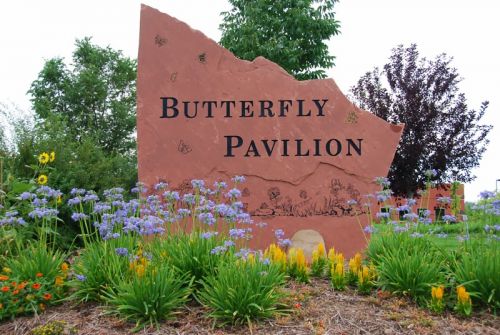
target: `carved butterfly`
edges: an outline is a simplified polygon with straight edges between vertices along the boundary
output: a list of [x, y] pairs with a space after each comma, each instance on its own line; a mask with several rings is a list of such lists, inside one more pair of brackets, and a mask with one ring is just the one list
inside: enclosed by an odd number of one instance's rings
[[178, 147], [178, 151], [184, 154], [187, 154], [192, 151], [192, 149], [190, 145], [186, 143], [182, 140], [180, 140]]

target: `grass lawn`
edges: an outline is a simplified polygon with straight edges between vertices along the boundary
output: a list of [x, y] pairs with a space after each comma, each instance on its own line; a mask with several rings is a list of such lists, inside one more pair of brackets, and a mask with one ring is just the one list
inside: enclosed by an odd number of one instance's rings
[[[463, 243], [461, 240], [468, 235], [470, 240], [475, 241], [484, 241], [489, 237], [484, 228], [486, 224], [480, 221], [472, 221], [467, 223], [462, 222], [451, 224], [442, 223], [426, 225], [421, 224], [412, 230], [424, 234], [424, 237], [430, 240], [438, 247], [449, 251], [458, 249]], [[391, 224], [379, 223], [374, 225], [376, 229], [376, 233], [383, 233], [394, 229], [395, 225]], [[402, 223], [398, 225], [403, 228], [406, 223]], [[490, 226], [494, 224], [491, 221]]]

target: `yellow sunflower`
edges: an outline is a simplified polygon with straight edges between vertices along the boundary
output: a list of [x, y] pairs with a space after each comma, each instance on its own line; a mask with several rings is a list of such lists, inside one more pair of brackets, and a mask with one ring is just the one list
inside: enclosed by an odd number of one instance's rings
[[55, 160], [56, 156], [55, 152], [53, 150], [50, 154], [50, 162], [53, 162]]
[[43, 185], [47, 184], [48, 178], [46, 175], [42, 174], [41, 173], [37, 179], [38, 184]]
[[48, 163], [50, 158], [49, 159], [49, 154], [45, 152], [44, 152], [39, 155], [38, 159], [41, 164], [46, 164]]

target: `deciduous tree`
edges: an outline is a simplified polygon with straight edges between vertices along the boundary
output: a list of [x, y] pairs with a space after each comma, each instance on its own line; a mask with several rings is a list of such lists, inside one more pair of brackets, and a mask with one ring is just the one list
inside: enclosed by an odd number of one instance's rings
[[326, 77], [325, 70], [334, 65], [334, 56], [329, 54], [328, 47], [325, 42], [339, 33], [339, 22], [335, 20], [334, 5], [338, 0], [228, 0], [233, 7], [230, 11], [222, 13], [224, 22], [219, 26], [222, 31], [221, 44], [240, 58], [251, 61], [257, 57], [262, 56], [280, 65], [292, 75], [301, 80], [322, 78]]
[[394, 192], [401, 195], [408, 195], [423, 187], [426, 180], [425, 171], [434, 168], [438, 174], [433, 178], [437, 182], [461, 181], [466, 183], [474, 179], [471, 170], [478, 165], [488, 143], [487, 136], [493, 126], [481, 124], [481, 120], [488, 106], [488, 102], [484, 101], [478, 110], [469, 108], [465, 95], [459, 91], [458, 85], [461, 79], [456, 68], [452, 67], [452, 58], [442, 54], [431, 60], [419, 57], [418, 47], [414, 44], [407, 48], [401, 45], [394, 49], [388, 63], [383, 66], [383, 71], [376, 68], [362, 76], [351, 90], [355, 100], [359, 106], [392, 123], [404, 123], [406, 127], [389, 173], [389, 177]]

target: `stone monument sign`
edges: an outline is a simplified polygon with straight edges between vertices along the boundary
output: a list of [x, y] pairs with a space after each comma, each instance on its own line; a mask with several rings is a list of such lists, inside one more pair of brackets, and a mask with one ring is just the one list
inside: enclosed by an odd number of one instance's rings
[[247, 177], [242, 190], [242, 202], [255, 221], [266, 221], [268, 227], [254, 231], [254, 247], [264, 248], [273, 241], [275, 229], [283, 229], [289, 239], [300, 230], [314, 230], [322, 236], [328, 247], [334, 246], [348, 256], [363, 248], [366, 242], [355, 216], [347, 201], [352, 199], [362, 202], [362, 196], [379, 189], [373, 181], [376, 176], [386, 176], [404, 126], [390, 124], [368, 112], [361, 110], [348, 101], [332, 79], [297, 81], [278, 65], [260, 56], [252, 62], [239, 59], [227, 50], [181, 21], [144, 5], [141, 10], [140, 42], [138, 61], [137, 104], [139, 180], [149, 185], [165, 180], [174, 188], [187, 191], [190, 179], [228, 180], [236, 174]]

